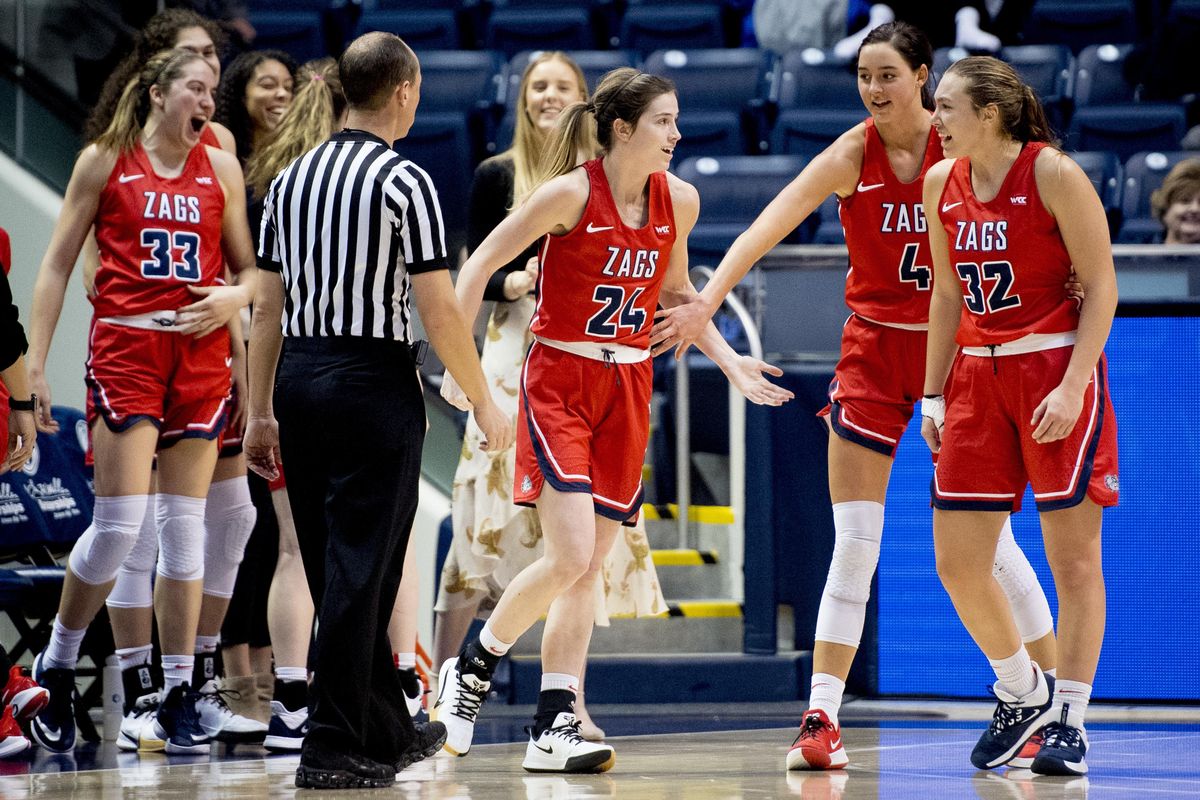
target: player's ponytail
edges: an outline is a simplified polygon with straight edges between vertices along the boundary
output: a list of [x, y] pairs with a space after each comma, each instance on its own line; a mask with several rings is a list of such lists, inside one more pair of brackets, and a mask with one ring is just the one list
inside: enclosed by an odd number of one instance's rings
[[1025, 84], [1010, 65], [993, 57], [976, 56], [958, 60], [947, 69], [946, 76], [955, 75], [963, 79], [964, 89], [976, 110], [992, 105], [997, 108], [1002, 132], [1023, 143], [1034, 141], [1057, 145], [1057, 140], [1050, 126], [1040, 101], [1031, 87]]
[[675, 91], [674, 83], [667, 78], [642, 72], [630, 67], [623, 67], [609, 72], [601, 80], [590, 103], [574, 103], [561, 112], [557, 126], [548, 142], [537, 171], [534, 189], [552, 178], [565, 174], [577, 166], [579, 153], [585, 151], [592, 135], [604, 154], [612, 147], [613, 123], [619, 118], [634, 126], [647, 107], [658, 96]]
[[150, 58], [136, 76], [127, 83], [119, 99], [108, 128], [94, 141], [99, 147], [120, 153], [130, 150], [135, 146], [149, 116], [151, 106], [149, 89], [156, 85], [165, 93], [170, 84], [181, 75], [185, 67], [193, 61], [205, 61], [199, 54], [180, 49], [173, 49], [159, 52]]

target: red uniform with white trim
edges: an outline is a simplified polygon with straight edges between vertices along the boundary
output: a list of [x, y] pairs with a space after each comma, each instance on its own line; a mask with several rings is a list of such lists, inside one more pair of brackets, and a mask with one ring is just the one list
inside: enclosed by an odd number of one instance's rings
[[224, 327], [200, 339], [173, 332], [174, 310], [197, 301], [187, 287], [223, 284], [224, 264], [221, 241], [224, 194], [203, 143], [191, 149], [179, 176], [170, 179], [157, 176], [140, 143], [120, 155], [101, 194], [95, 224], [101, 262], [95, 278], [94, 315], [90, 337], [86, 379], [90, 390], [89, 423], [101, 416], [112, 430], [120, 431], [145, 418], [160, 427], [162, 447], [184, 437], [216, 438], [224, 424], [230, 385], [230, 348], [228, 332]]
[[518, 418], [514, 502], [531, 506], [540, 494], [544, 480], [557, 490], [592, 493], [597, 514], [624, 521], [635, 518], [642, 501], [641, 470], [648, 438], [652, 364], [648, 356], [650, 328], [676, 231], [667, 176], [661, 172], [649, 176], [648, 223], [637, 230], [624, 225], [617, 211], [600, 158], [583, 164], [591, 187], [585, 212], [575, 228], [563, 236], [547, 236], [541, 248], [537, 306], [530, 327], [536, 338], [524, 365]]
[[863, 161], [855, 192], [839, 201], [839, 216], [844, 229], [851, 263], [846, 282], [846, 301], [853, 313], [843, 329], [841, 356], [829, 392], [830, 403], [818, 415], [827, 416], [836, 435], [891, 457], [922, 393], [932, 268], [922, 199], [923, 179], [928, 169], [944, 157], [939, 139], [931, 127], [920, 172], [911, 182], [902, 182], [893, 172], [885, 147], [872, 118], [865, 122]]
[[942, 509], [1016, 511], [1026, 486], [1031, 482], [1039, 512], [1076, 506], [1087, 496], [1101, 506], [1117, 505], [1119, 490], [1115, 417], [1107, 390], [1106, 362], [1102, 356], [1085, 391], [1081, 416], [1067, 438], [1043, 445], [1033, 441], [1031, 419], [1040, 402], [1061, 383], [1071, 356], [1080, 307], [1065, 291], [1072, 264], [1056, 221], [1043, 205], [1036, 185], [1035, 162], [1045, 143], [1028, 143], [1016, 159], [995, 198], [982, 203], [973, 192], [969, 159], [958, 159], [953, 166], [939, 202], [940, 220], [948, 238], [951, 262], [961, 282], [965, 309], [956, 338], [963, 349], [956, 359], [946, 388], [947, 412], [933, 485], [933, 505]]

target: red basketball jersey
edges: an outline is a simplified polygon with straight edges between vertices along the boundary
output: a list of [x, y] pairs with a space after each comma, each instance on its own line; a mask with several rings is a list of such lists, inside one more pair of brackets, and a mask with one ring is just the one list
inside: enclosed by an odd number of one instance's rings
[[866, 124], [863, 158], [859, 181], [855, 192], [839, 201], [839, 214], [845, 233], [850, 262], [846, 285], [846, 303], [855, 313], [874, 321], [901, 324], [927, 324], [932, 280], [932, 269], [922, 197], [923, 180], [928, 169], [943, 158], [940, 140], [931, 126], [920, 174], [908, 184], [896, 178], [887, 156], [886, 149], [872, 118]]
[[1078, 328], [1079, 312], [1076, 302], [1070, 299], [1064, 286], [1071, 272], [1071, 261], [1055, 219], [1042, 204], [1036, 184], [1035, 162], [1045, 143], [1027, 143], [1011, 167], [995, 199], [985, 203], [976, 198], [971, 183], [970, 159], [962, 158], [954, 163], [939, 201], [939, 215], [948, 239], [951, 263], [960, 280], [966, 309], [958, 330], [957, 341], [961, 346], [982, 346], [1007, 343], [1031, 334], [1065, 333]]
[[661, 286], [676, 233], [666, 172], [653, 173], [649, 178], [648, 221], [641, 229], [626, 227], [618, 214], [600, 158], [583, 164], [591, 188], [585, 212], [575, 228], [563, 236], [547, 236], [541, 246], [536, 308], [530, 324], [533, 334], [552, 340], [612, 343], [646, 349]]
[[119, 157], [101, 194], [95, 225], [101, 260], [95, 281], [96, 297], [92, 300], [97, 317], [125, 316], [178, 308], [197, 300], [187, 289], [187, 285], [206, 286], [222, 282], [224, 265], [221, 247], [222, 219], [225, 202], [223, 192], [204, 144], [193, 147], [178, 178], [162, 178], [156, 174], [140, 143]]
[[200, 145], [207, 145], [221, 150], [221, 145], [211, 125], [206, 123], [201, 132], [200, 141]]

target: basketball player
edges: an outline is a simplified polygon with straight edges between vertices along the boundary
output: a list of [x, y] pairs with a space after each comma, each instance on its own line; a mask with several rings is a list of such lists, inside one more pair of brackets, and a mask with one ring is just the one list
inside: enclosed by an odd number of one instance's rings
[[[545, 554], [513, 578], [480, 635], [441, 667], [435, 715], [448, 726], [447, 751], [464, 756], [470, 747], [475, 719], [499, 659], [536, 620], [547, 614], [542, 646], [542, 689], [523, 767], [529, 771], [582, 772], [607, 770], [616, 759], [611, 746], [583, 741], [572, 708], [592, 629], [595, 577], [622, 524], [636, 517], [642, 501], [641, 468], [648, 436], [652, 369], [648, 336], [656, 304], [673, 305], [695, 294], [688, 280], [686, 242], [700, 207], [694, 188], [666, 172], [679, 136], [675, 87], [666, 79], [624, 67], [606, 74], [591, 101], [566, 107], [543, 159], [544, 171], [530, 196], [487, 237], [464, 266], [457, 292], [468, 318], [475, 318], [488, 277], [542, 236], [537, 306], [530, 327], [535, 336], [522, 376], [513, 502], [537, 507], [545, 539]], [[700, 344], [749, 400], [776, 406], [792, 397], [762, 377], [781, 371], [756, 359], [738, 356], [710, 325]], [[582, 140], [593, 125], [604, 156], [575, 167]]]
[[[923, 189], [935, 273], [924, 393], [922, 434], [939, 456], [933, 484], [934, 534], [939, 575], [963, 622], [994, 668], [998, 703], [991, 723], [970, 757], [978, 769], [1006, 763], [1036, 730], [1044, 738], [1031, 767], [1035, 773], [1073, 775], [1087, 772], [1084, 720], [1104, 632], [1106, 600], [1101, 564], [1101, 509], [1118, 503], [1117, 437], [1103, 350], [1117, 304], [1117, 287], [1104, 209], [1085, 172], [1056, 148], [1039, 100], [1008, 64], [989, 57], [970, 57], [951, 66], [939, 85], [933, 123], [949, 159], [930, 169]], [[991, 557], [1007, 515], [1017, 509], [1031, 482], [1059, 600], [1060, 666], [1056, 684], [1031, 659], [990, 574]], [[1073, 268], [1087, 296], [1082, 306], [1062, 294], [1062, 285]]]

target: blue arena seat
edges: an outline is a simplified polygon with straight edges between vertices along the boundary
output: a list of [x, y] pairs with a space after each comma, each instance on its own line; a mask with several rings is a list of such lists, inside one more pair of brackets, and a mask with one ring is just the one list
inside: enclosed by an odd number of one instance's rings
[[746, 154], [748, 150], [742, 127], [741, 116], [737, 111], [705, 110], [690, 110], [682, 108], [678, 125], [682, 138], [675, 148], [673, 162], [676, 167], [689, 157], [705, 155], [716, 156], [729, 156]]
[[1088, 176], [1096, 190], [1106, 210], [1120, 208], [1123, 177], [1123, 165], [1115, 153], [1110, 151], [1083, 151], [1070, 153], [1070, 157], [1079, 165]]
[[1089, 45], [1111, 42], [1130, 42], [1138, 38], [1132, 4], [1129, 0], [1037, 0], [1024, 29], [1024, 41], [1031, 44], [1063, 44], [1077, 53]]
[[309, 11], [318, 13], [332, 6], [333, 0], [253, 0], [247, 4], [250, 13], [267, 12]]
[[935, 49], [934, 54], [933, 68], [935, 75], [935, 81], [941, 77], [952, 64], [961, 59], [970, 56], [971, 52], [964, 48], [958, 47], [943, 47]]
[[839, 59], [831, 52], [810, 48], [803, 50], [787, 52], [781, 59], [775, 74], [775, 93], [773, 99], [781, 109], [806, 108], [828, 110], [845, 109], [865, 112], [859, 93], [854, 61]]
[[690, 49], [719, 48], [725, 45], [720, 8], [714, 5], [676, 5], [669, 3], [652, 5], [633, 5], [628, 8], [621, 22], [618, 46], [644, 53], [664, 49]]
[[1131, 243], [1159, 241], [1162, 233], [1162, 224], [1152, 215], [1150, 198], [1153, 192], [1160, 187], [1167, 173], [1178, 163], [1189, 158], [1197, 158], [1197, 153], [1184, 151], [1156, 152], [1138, 152], [1129, 158], [1124, 167], [1124, 185], [1122, 201], [1123, 221], [1118, 241]]
[[488, 49], [501, 51], [508, 57], [530, 49], [586, 50], [593, 48], [595, 43], [588, 13], [584, 8], [500, 8], [493, 12], [487, 22], [484, 43]]
[[736, 109], [757, 98], [765, 98], [768, 74], [771, 67], [771, 57], [769, 51], [744, 48], [739, 49], [663, 50], [653, 52], [646, 58], [643, 69], [647, 72], [670, 78], [676, 85], [682, 106], [689, 109]]
[[866, 110], [821, 110], [794, 109], [781, 112], [770, 137], [770, 150], [771, 154], [802, 155], [810, 158], [820, 153], [845, 131], [862, 121], [868, 116]]
[[[689, 251], [719, 259], [734, 241], [807, 163], [807, 159], [796, 156], [733, 156], [688, 158], [677, 167], [678, 176], [695, 186], [701, 197], [700, 217], [689, 238]], [[788, 239], [794, 243], [802, 239], [797, 235]]]
[[419, 55], [422, 75], [420, 113], [427, 111], [454, 111], [467, 112], [491, 107], [495, 102], [501, 81], [501, 67], [494, 53], [486, 51], [436, 50], [422, 51]]
[[458, 249], [465, 244], [467, 195], [472, 176], [471, 148], [467, 114], [461, 112], [437, 111], [428, 113], [418, 113], [408, 135], [394, 144], [394, 150], [415, 163], [429, 174], [437, 191], [444, 222], [446, 243], [452, 259], [456, 258]]
[[[583, 72], [588, 85], [589, 92], [594, 92], [602, 76], [616, 68], [637, 66], [636, 56], [628, 51], [616, 50], [568, 51], [569, 56], [578, 64]], [[540, 50], [531, 50], [518, 53], [509, 60], [504, 81], [503, 102], [506, 109], [510, 111], [516, 107], [517, 97], [522, 76], [526, 67], [532, 59], [544, 51]]]
[[1044, 104], [1058, 104], [1071, 97], [1075, 70], [1075, 58], [1068, 47], [1052, 45], [1030, 45], [1005, 47], [999, 52], [999, 57], [1013, 66], [1022, 79], [1034, 89]]
[[1178, 104], [1131, 103], [1122, 105], [1088, 106], [1076, 109], [1065, 141], [1069, 150], [1112, 150], [1120, 159], [1127, 159], [1139, 151], [1148, 150], [1172, 151], [1178, 149], [1185, 130], [1186, 117], [1184, 107]]
[[1125, 60], [1133, 49], [1133, 45], [1117, 45], [1106, 44], [1089, 46], [1080, 53], [1075, 74], [1074, 99], [1077, 106], [1118, 104], [1136, 101], [1135, 88], [1126, 81], [1123, 72]]
[[831, 194], [819, 207], [815, 213], [819, 218], [818, 226], [812, 238], [812, 244], [845, 244], [845, 232], [840, 220], [837, 194]]
[[419, 52], [427, 49], [450, 50], [460, 47], [460, 38], [458, 26], [454, 12], [450, 10], [428, 9], [378, 9], [364, 11], [358, 25], [358, 34], [376, 30], [394, 33]]
[[257, 32], [254, 44], [255, 49], [278, 49], [289, 53], [299, 64], [326, 54], [323, 38], [320, 14], [316, 12], [294, 11], [280, 12], [251, 12], [248, 18]]

